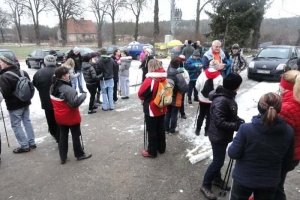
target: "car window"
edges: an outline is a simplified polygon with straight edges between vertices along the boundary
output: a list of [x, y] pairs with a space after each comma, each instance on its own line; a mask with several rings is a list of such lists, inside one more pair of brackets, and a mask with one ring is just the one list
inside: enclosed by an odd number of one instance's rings
[[300, 48], [296, 48], [297, 56], [300, 57]]
[[132, 47], [132, 49], [137, 50], [138, 48], [138, 46], [136, 45]]
[[43, 57], [44, 57], [50, 54], [50, 51], [43, 51]]
[[0, 55], [7, 54], [8, 54], [13, 57], [14, 57], [14, 54], [10, 51], [0, 51]]
[[38, 51], [40, 50], [36, 51], [36, 55], [34, 56], [39, 57], [43, 57], [44, 56], [44, 52], [42, 51]]
[[258, 55], [258, 58], [280, 58], [285, 59], [289, 58], [289, 53], [290, 49], [288, 48], [264, 48], [266, 49], [262, 49]]
[[130, 50], [132, 46], [131, 47], [130, 45], [126, 47], [129, 51]]
[[114, 49], [113, 47], [109, 47], [108, 46], [107, 51], [111, 52], [115, 50]]
[[34, 51], [30, 54], [33, 58], [36, 54], [36, 51]]

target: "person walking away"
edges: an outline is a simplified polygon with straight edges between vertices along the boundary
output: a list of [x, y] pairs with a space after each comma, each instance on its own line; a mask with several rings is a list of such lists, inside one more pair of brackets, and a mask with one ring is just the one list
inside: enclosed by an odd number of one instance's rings
[[234, 44], [231, 49], [231, 53], [230, 58], [231, 61], [230, 68], [231, 73], [234, 73], [239, 74], [244, 70], [247, 68], [247, 63], [246, 58], [242, 55], [241, 54], [240, 49], [238, 44]]
[[206, 118], [205, 133], [204, 135], [207, 136], [210, 123], [210, 112], [211, 102], [208, 97], [209, 93], [214, 90], [219, 86], [222, 85], [223, 79], [221, 74], [220, 71], [223, 66], [224, 65], [218, 65], [220, 64], [217, 60], [213, 60], [210, 62], [210, 66], [208, 69], [204, 70], [204, 73], [201, 73], [197, 80], [196, 84], [196, 88], [198, 92], [200, 111], [197, 120], [197, 126], [195, 132], [196, 135], [199, 136], [204, 119]]
[[84, 152], [80, 142], [81, 131], [80, 126], [81, 120], [81, 116], [79, 110], [79, 106], [82, 104], [86, 97], [86, 93], [84, 93], [79, 96], [78, 97], [77, 92], [72, 86], [69, 79], [69, 68], [61, 66], [63, 67], [58, 67], [55, 71], [55, 76], [53, 76], [53, 83], [50, 89], [51, 101], [53, 105], [55, 117], [60, 129], [59, 152], [61, 164], [65, 164], [67, 159], [68, 145], [68, 138], [69, 130], [71, 131], [72, 137], [74, 154], [77, 160], [89, 159], [92, 155]]
[[185, 57], [186, 58], [190, 58], [190, 57], [193, 53], [195, 50], [193, 46], [192, 45], [192, 41], [190, 40], [188, 40], [188, 42], [187, 46], [183, 49], [182, 53]]
[[34, 74], [33, 79], [33, 85], [35, 86], [39, 93], [41, 104], [42, 109], [44, 109], [45, 114], [48, 126], [48, 130], [53, 138], [55, 139], [57, 143], [59, 143], [60, 133], [59, 127], [55, 119], [54, 113], [53, 106], [51, 102], [49, 91], [52, 84], [52, 77], [53, 77], [57, 62], [55, 56], [51, 55], [47, 55], [44, 59], [44, 63], [46, 67], [40, 69]]
[[223, 69], [223, 70], [226, 69], [227, 60], [226, 56], [224, 52], [221, 48], [221, 42], [218, 40], [214, 40], [211, 47], [203, 56], [202, 60], [203, 70], [207, 70], [205, 69], [209, 68], [209, 64], [211, 60], [218, 60], [220, 64], [224, 64], [225, 65]]
[[120, 62], [121, 60], [120, 71], [120, 89], [122, 93], [122, 95], [121, 99], [129, 99], [130, 92], [129, 87], [129, 69], [131, 65], [132, 59], [132, 58], [127, 50], [126, 50], [121, 53], [121, 57]]
[[146, 78], [139, 89], [138, 94], [139, 99], [143, 101], [143, 110], [145, 115], [145, 119], [146, 129], [148, 136], [148, 146], [147, 150], [142, 151], [142, 157], [154, 158], [157, 156], [157, 152], [164, 154], [166, 147], [166, 143], [164, 122], [165, 114], [167, 111], [167, 107], [159, 108], [153, 101], [155, 98], [158, 90], [159, 82], [162, 82], [166, 80], [167, 74], [164, 69], [160, 61], [155, 59], [149, 61], [148, 67], [149, 73], [147, 73]]
[[180, 51], [181, 56], [183, 51], [183, 50], [188, 44], [188, 40], [185, 40], [183, 45], [181, 46]]
[[116, 103], [118, 99], [118, 90], [119, 74], [119, 66], [121, 63], [120, 59], [121, 57], [121, 53], [119, 49], [116, 49], [114, 52], [112, 57], [113, 59], [117, 64], [118, 65], [114, 65], [115, 69], [114, 67], [114, 80], [113, 97], [114, 103]]
[[300, 126], [299, 122], [300, 118], [300, 72], [296, 70], [291, 70], [284, 73], [281, 79], [279, 90], [282, 97], [282, 107], [280, 113], [279, 111], [279, 116], [283, 118], [293, 129], [295, 133], [294, 137], [295, 139], [295, 146], [293, 158], [285, 165], [282, 166], [281, 173], [281, 180], [278, 185], [275, 197], [275, 200], [285, 200], [287, 199], [285, 194], [284, 185], [287, 173], [295, 169], [295, 167], [299, 165], [300, 157]]
[[252, 122], [241, 125], [236, 136], [228, 149], [228, 154], [231, 159], [235, 159], [236, 163], [233, 172], [233, 182], [230, 200], [248, 200], [252, 193], [254, 194], [254, 199], [257, 200], [267, 199], [272, 200], [275, 198], [276, 190], [281, 178], [281, 167], [287, 165], [293, 157], [294, 153], [294, 132], [291, 126], [286, 123], [284, 119], [278, 116], [282, 105], [281, 97], [274, 93], [267, 93], [260, 98], [258, 106], [259, 115], [252, 118]]
[[188, 86], [183, 77], [178, 70], [179, 66], [180, 66], [180, 62], [177, 58], [173, 58], [170, 63], [170, 67], [168, 71], [167, 72], [167, 78], [172, 79], [174, 82], [172, 97], [172, 104], [167, 107], [167, 112], [165, 116], [165, 132], [174, 134], [179, 132], [176, 130], [177, 124], [177, 120], [178, 112], [181, 106], [182, 102], [182, 93], [186, 93], [188, 90]]
[[75, 90], [77, 86], [77, 82], [79, 87], [80, 93], [87, 93], [83, 90], [82, 81], [82, 73], [81, 69], [82, 63], [82, 56], [80, 52], [80, 48], [78, 47], [74, 47], [69, 53], [67, 57], [67, 59], [72, 58], [75, 64], [75, 68], [74, 66], [75, 73], [79, 73], [80, 74], [77, 78], [77, 80], [78, 81], [74, 81], [75, 86]]
[[202, 61], [200, 58], [200, 54], [198, 50], [195, 50], [192, 56], [188, 58], [185, 64], [185, 69], [188, 71], [190, 79], [189, 83], [188, 98], [188, 103], [192, 105], [192, 101], [191, 97], [193, 92], [194, 92], [194, 101], [199, 101], [198, 96], [198, 92], [195, 87], [196, 82], [198, 77], [201, 72]]
[[[11, 125], [17, 140], [20, 146], [12, 151], [15, 153], [21, 153], [28, 152], [32, 149], [35, 149], [37, 147], [35, 141], [35, 136], [34, 132], [30, 118], [30, 111], [29, 106], [31, 103], [31, 101], [22, 101], [13, 94], [16, 89], [17, 84], [19, 80], [18, 78], [9, 73], [10, 72], [14, 73], [21, 77], [21, 72], [15, 64], [14, 59], [11, 55], [7, 54], [2, 54], [0, 57], [0, 65], [2, 69], [0, 72], [0, 84], [1, 92], [5, 101], [9, 114]], [[30, 78], [26, 71], [22, 71], [25, 77], [27, 77], [30, 81]], [[22, 127], [21, 123], [23, 123], [25, 129], [25, 133]]]
[[102, 109], [104, 111], [113, 110], [114, 108], [113, 94], [114, 82], [114, 70], [119, 67], [115, 65], [118, 65], [111, 57], [107, 55], [107, 52], [105, 48], [102, 48], [100, 51], [101, 56], [97, 63], [97, 68], [99, 68], [99, 71], [103, 74], [101, 79], [100, 80], [100, 85], [102, 93], [103, 100]]
[[95, 101], [95, 97], [96, 93], [98, 80], [100, 80], [101, 77], [102, 79], [102, 75], [96, 75], [96, 72], [93, 66], [92, 65], [93, 60], [92, 59], [95, 55], [97, 53], [90, 53], [82, 57], [83, 58], [82, 69], [85, 82], [86, 82], [86, 86], [90, 94], [90, 97], [88, 114], [91, 114], [96, 113], [96, 110], [98, 107], [94, 105]]
[[[218, 86], [216, 90], [211, 93], [208, 100], [212, 101], [210, 111], [210, 123], [208, 131], [208, 136], [212, 146], [213, 156], [212, 162], [207, 169], [205, 173], [203, 181], [202, 186], [200, 190], [204, 195], [207, 199], [214, 200], [218, 198], [213, 194], [212, 189], [212, 185], [214, 185], [221, 188], [224, 184], [224, 180], [222, 180], [221, 175], [221, 169], [224, 164], [224, 162], [226, 155], [226, 150], [228, 145], [232, 140], [234, 131], [238, 130], [240, 125], [245, 122], [237, 116], [238, 108], [237, 104], [235, 100], [236, 95], [242, 82], [241, 75], [233, 74], [232, 73], [223, 78], [223, 86]], [[230, 191], [230, 186], [225, 189]]]
[[[185, 71], [184, 64], [185, 60], [186, 60], [184, 55], [180, 55], [176, 58], [180, 61], [180, 67], [179, 65], [178, 71], [182, 74], [184, 79], [185, 79], [186, 83], [189, 84], [190, 78], [189, 80], [189, 75], [187, 71], [186, 69]], [[180, 114], [182, 119], [187, 119], [187, 117], [185, 113], [185, 104], [184, 106], [185, 100], [185, 94], [187, 93], [183, 93], [182, 96], [182, 103], [180, 109]]]
[[79, 72], [75, 73], [74, 69], [75, 65], [75, 63], [73, 59], [71, 58], [70, 58], [65, 61], [67, 62], [64, 62], [61, 66], [67, 67], [69, 70], [69, 74], [71, 83], [73, 88], [76, 89], [76, 84], [77, 78], [80, 74]]
[[146, 75], [148, 72], [148, 63], [152, 58], [153, 60], [153, 56], [151, 55], [152, 51], [150, 48], [146, 48], [145, 57], [144, 61], [142, 63], [140, 68], [141, 68], [143, 72], [142, 77], [142, 83], [145, 80], [146, 76]]

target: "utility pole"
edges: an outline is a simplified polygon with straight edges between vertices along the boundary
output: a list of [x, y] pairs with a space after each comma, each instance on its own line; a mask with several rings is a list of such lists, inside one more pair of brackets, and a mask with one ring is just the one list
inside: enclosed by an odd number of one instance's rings
[[170, 0], [171, 6], [171, 10], [170, 14], [171, 13], [170, 20], [171, 26], [170, 33], [174, 38], [175, 33], [175, 29], [176, 25], [175, 22], [176, 24], [175, 19], [175, 0]]

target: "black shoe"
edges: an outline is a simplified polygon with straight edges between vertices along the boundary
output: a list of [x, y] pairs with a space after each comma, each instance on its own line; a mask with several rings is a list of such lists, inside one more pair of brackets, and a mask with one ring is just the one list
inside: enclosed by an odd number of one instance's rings
[[85, 154], [79, 157], [77, 157], [77, 160], [82, 160], [87, 159], [93, 156], [91, 155], [93, 154]]
[[111, 108], [109, 110], [111, 111], [115, 109]]
[[23, 153], [31, 151], [30, 150], [30, 148], [26, 148], [24, 149], [20, 147], [19, 147], [15, 149], [14, 148], [13, 153]]
[[194, 101], [199, 102], [199, 99], [198, 98], [194, 98]]
[[29, 146], [30, 149], [34, 149], [37, 148], [36, 144], [32, 145]]
[[66, 163], [66, 160], [61, 160], [61, 163], [62, 165]]
[[207, 199], [212, 200], [216, 200], [217, 199], [216, 195], [214, 195], [211, 189], [208, 189], [203, 186], [200, 188], [200, 190], [204, 195]]
[[95, 106], [95, 105], [91, 108], [94, 109], [98, 109], [98, 106]]
[[[225, 180], [219, 179], [221, 180], [214, 180], [212, 181], [212, 185], [213, 185], [222, 189], [222, 186], [224, 188], [226, 184], [224, 181]], [[227, 191], [230, 191], [231, 189], [231, 187], [227, 185], [228, 186], [224, 189]]]
[[195, 132], [195, 133], [198, 137], [200, 134], [201, 129], [196, 129]]
[[127, 99], [127, 97], [121, 97], [121, 99]]
[[89, 110], [88, 113], [89, 114], [93, 114], [97, 112], [98, 111], [93, 110]]
[[186, 115], [184, 114], [182, 114], [181, 117], [183, 119], [187, 119]]
[[192, 100], [190, 99], [188, 99], [188, 103], [191, 104], [192, 104]]
[[96, 101], [96, 103], [101, 104], [103, 103], [99, 100], [100, 101]]

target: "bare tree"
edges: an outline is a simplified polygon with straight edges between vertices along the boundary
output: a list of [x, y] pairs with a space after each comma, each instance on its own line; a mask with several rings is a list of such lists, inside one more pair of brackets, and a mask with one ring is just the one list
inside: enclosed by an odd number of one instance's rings
[[21, 25], [21, 17], [25, 14], [25, 10], [24, 5], [21, 4], [19, 0], [6, 0], [6, 2], [9, 6], [11, 10], [11, 14], [12, 20], [15, 26], [16, 26], [17, 32], [19, 43], [22, 43]]
[[159, 7], [158, 0], [155, 0], [154, 9], [154, 34], [153, 32], [154, 39], [154, 43], [157, 42], [158, 42], [159, 32]]
[[201, 1], [199, 0], [197, 0], [196, 15], [196, 21], [195, 32], [196, 38], [199, 38], [200, 30], [200, 15], [205, 6], [210, 3], [214, 1], [215, 0], [206, 0], [202, 6], [200, 8]]
[[46, 0], [23, 0], [22, 3], [28, 11], [32, 18], [34, 26], [35, 33], [36, 39], [36, 44], [39, 45], [41, 44], [40, 37], [39, 17], [39, 15], [41, 12], [46, 10], [49, 2]]
[[97, 24], [97, 40], [98, 48], [102, 47], [102, 27], [104, 22], [104, 18], [107, 12], [108, 6], [108, 1], [92, 0], [91, 0], [91, 4], [92, 10], [95, 16]]
[[121, 8], [125, 6], [126, 2], [127, 1], [121, 0], [107, 0], [108, 4], [108, 7], [109, 9], [107, 13], [111, 18], [112, 22], [112, 44], [116, 44], [116, 40], [115, 25], [115, 18], [116, 14], [120, 9]]
[[148, 1], [149, 0], [131, 0], [130, 5], [128, 7], [133, 13], [135, 16], [135, 31], [134, 35], [135, 41], [137, 41], [139, 29], [139, 23], [140, 15], [143, 9], [146, 5]]
[[2, 41], [3, 44], [5, 41], [4, 33], [4, 29], [7, 28], [8, 24], [9, 26], [9, 20], [7, 19], [8, 13], [0, 8], [0, 30]]
[[55, 10], [56, 11], [59, 18], [59, 28], [61, 35], [62, 42], [62, 46], [65, 46], [67, 43], [67, 21], [72, 17], [76, 17], [81, 16], [84, 11], [82, 0], [50, 0], [50, 2], [52, 6]]

